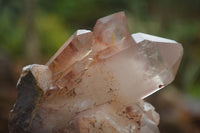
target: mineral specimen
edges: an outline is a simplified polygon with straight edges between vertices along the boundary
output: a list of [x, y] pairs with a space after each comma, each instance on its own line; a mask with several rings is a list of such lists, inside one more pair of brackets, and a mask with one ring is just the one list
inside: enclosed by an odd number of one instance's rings
[[142, 33], [130, 34], [128, 28], [126, 18], [124, 12], [120, 12], [109, 16], [99, 19], [94, 27], [93, 32], [86, 30], [79, 30], [72, 35], [69, 39], [57, 52], [49, 61], [46, 65], [38, 65], [36, 64], [24, 67], [17, 86], [18, 91], [16, 104], [10, 113], [9, 120], [9, 127], [10, 133], [101, 133], [146, 133], [155, 133], [159, 132], [157, 126], [159, 122], [159, 116], [151, 105], [141, 100], [172, 82], [176, 74], [182, 56], [183, 50], [181, 45], [175, 41]]

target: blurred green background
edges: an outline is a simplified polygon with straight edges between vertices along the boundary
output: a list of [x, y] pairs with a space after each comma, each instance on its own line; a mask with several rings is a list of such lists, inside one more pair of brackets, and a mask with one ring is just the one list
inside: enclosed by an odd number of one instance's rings
[[8, 113], [15, 101], [16, 97], [16, 90], [15, 86], [19, 77], [21, 70], [24, 65], [35, 63], [45, 64], [48, 60], [69, 37], [78, 29], [92, 29], [97, 19], [119, 11], [125, 11], [128, 21], [131, 33], [142, 32], [167, 38], [173, 39], [183, 44], [184, 50], [184, 55], [176, 79], [172, 84], [149, 97], [146, 100], [150, 102], [155, 106], [156, 110], [160, 115], [161, 119], [159, 127], [161, 133], [200, 133], [200, 0], [60, 0], [56, 1], [50, 0], [0, 0], [0, 133], [8, 133], [7, 123]]

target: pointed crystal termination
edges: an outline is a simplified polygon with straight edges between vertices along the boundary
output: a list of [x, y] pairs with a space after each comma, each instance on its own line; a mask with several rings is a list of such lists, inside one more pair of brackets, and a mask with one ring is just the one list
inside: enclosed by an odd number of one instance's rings
[[85, 56], [91, 52], [92, 38], [92, 32], [88, 30], [77, 30], [69, 39], [57, 52], [49, 61], [47, 64], [52, 72], [53, 74], [54, 81], [57, 80], [62, 77], [62, 76], [70, 71], [72, 65], [77, 62], [82, 60]]
[[142, 33], [134, 33], [136, 34], [132, 34], [132, 36], [136, 43], [140, 45], [144, 56], [146, 59], [146, 66], [150, 68], [147, 69], [151, 71], [149, 72], [154, 75], [154, 78], [150, 78], [152, 79], [152, 84], [156, 83], [155, 84], [155, 86], [153, 90], [147, 90], [146, 94], [145, 94], [141, 97], [144, 98], [150, 95], [156, 91], [164, 87], [173, 81], [175, 77], [177, 71], [183, 54], [183, 50], [182, 45], [173, 40], [163, 38], [155, 36]]
[[98, 132], [111, 133], [125, 133], [130, 132], [134, 133], [138, 132], [142, 133], [150, 131], [153, 133], [159, 132], [157, 126], [159, 122], [159, 115], [155, 112], [153, 107], [149, 104], [142, 102], [142, 99], [171, 83], [174, 79], [183, 54], [183, 49], [181, 45], [175, 41], [142, 33], [130, 34], [126, 18], [124, 12], [121, 12], [99, 19], [94, 27], [93, 32], [86, 30], [79, 30], [72, 35], [69, 40], [65, 43], [49, 61], [46, 65], [31, 65], [23, 70], [21, 77], [17, 86], [18, 90], [18, 98], [15, 106], [10, 114], [9, 121], [10, 133], [50, 133], [59, 132], [63, 133], [67, 132], [80, 133]]
[[[118, 12], [120, 13], [116, 13], [109, 16], [107, 16], [98, 20], [97, 21], [94, 27], [94, 29], [93, 31], [96, 42], [95, 46], [94, 44], [94, 50], [95, 48], [99, 51], [100, 50], [102, 50], [102, 46], [105, 46], [105, 48], [113, 48], [120, 50], [120, 51], [131, 46], [131, 42], [127, 42], [128, 40], [132, 41], [128, 27], [127, 21], [124, 12]], [[99, 45], [98, 46], [99, 42], [101, 47], [98, 47]], [[113, 53], [114, 52], [109, 53], [112, 55]]]

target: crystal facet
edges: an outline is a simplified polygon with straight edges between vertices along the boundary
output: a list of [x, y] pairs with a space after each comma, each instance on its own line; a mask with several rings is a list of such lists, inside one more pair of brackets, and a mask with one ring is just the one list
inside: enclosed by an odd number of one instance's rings
[[38, 65], [34, 64], [24, 68], [17, 86], [18, 92], [18, 98], [16, 104], [10, 114], [9, 121], [9, 128], [11, 133], [18, 133], [22, 132], [29, 133], [52, 133], [56, 132], [67, 133], [87, 133], [91, 132], [118, 133], [132, 133], [141, 132], [139, 133], [150, 132], [155, 133], [159, 132], [157, 126], [159, 122], [159, 116], [151, 105], [142, 101], [142, 99], [171, 83], [175, 76], [183, 53], [183, 49], [181, 45], [175, 41], [142, 33], [130, 34], [126, 18], [124, 12], [121, 12], [99, 19], [94, 27], [93, 32], [88, 30], [78, 30], [70, 38], [57, 52], [49, 61], [46, 65]]

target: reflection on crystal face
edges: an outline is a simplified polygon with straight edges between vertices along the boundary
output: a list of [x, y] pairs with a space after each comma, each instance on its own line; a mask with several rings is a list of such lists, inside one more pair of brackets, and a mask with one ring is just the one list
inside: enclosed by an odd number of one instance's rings
[[11, 133], [31, 132], [34, 133], [52, 133], [57, 132], [66, 133], [87, 133], [91, 132], [118, 133], [123, 133], [150, 132], [155, 133], [159, 132], [158, 128], [159, 116], [150, 104], [143, 102], [142, 99], [164, 87], [173, 81], [180, 63], [183, 52], [182, 46], [175, 41], [142, 33], [130, 34], [126, 18], [124, 12], [120, 12], [109, 16], [99, 19], [94, 27], [93, 32], [88, 30], [77, 30], [61, 48], [56, 53], [48, 62], [46, 65], [32, 65], [26, 68], [22, 73], [17, 87], [18, 91], [18, 98], [15, 106], [9, 117], [9, 128]]

